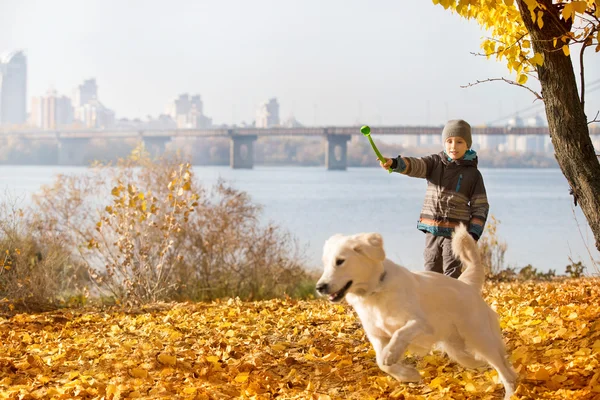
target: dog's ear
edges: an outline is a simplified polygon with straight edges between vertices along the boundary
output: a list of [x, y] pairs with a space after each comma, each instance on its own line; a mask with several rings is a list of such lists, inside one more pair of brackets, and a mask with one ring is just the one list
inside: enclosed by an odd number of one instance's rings
[[367, 256], [372, 259], [379, 261], [385, 261], [385, 252], [383, 248], [383, 240], [381, 235], [377, 233], [369, 233], [367, 234], [362, 234], [357, 237], [358, 243], [352, 248], [357, 252], [361, 253]]

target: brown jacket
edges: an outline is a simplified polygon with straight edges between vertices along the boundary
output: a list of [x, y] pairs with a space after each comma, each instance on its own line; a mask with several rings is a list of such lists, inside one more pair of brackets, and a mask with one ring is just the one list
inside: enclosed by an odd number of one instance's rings
[[420, 158], [404, 157], [394, 159], [392, 166], [394, 171], [413, 177], [426, 179], [428, 184], [424, 202], [417, 227], [424, 232], [429, 232], [437, 236], [451, 236], [455, 227], [462, 223], [466, 225], [470, 233], [477, 238], [482, 235], [489, 209], [483, 178], [477, 167], [477, 156], [475, 151], [469, 149], [464, 157], [458, 160], [450, 160], [444, 152]]

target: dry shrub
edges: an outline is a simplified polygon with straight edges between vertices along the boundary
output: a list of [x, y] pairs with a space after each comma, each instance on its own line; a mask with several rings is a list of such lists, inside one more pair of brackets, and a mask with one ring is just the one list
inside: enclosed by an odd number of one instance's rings
[[310, 279], [302, 268], [296, 243], [289, 235], [273, 225], [261, 226], [259, 222], [260, 207], [252, 203], [248, 195], [220, 181], [210, 192], [198, 185], [191, 167], [174, 158], [153, 161], [140, 149], [136, 149], [131, 157], [112, 166], [97, 165], [84, 175], [60, 177], [52, 187], [45, 188], [35, 200], [44, 218], [40, 223], [48, 230], [66, 232], [71, 244], [89, 270], [90, 276], [99, 293], [121, 302], [135, 304], [158, 301], [191, 299], [200, 300], [237, 296], [247, 299], [267, 298], [295, 292], [300, 284]]
[[183, 279], [180, 293], [184, 298], [207, 299], [222, 297], [238, 296], [247, 299], [259, 299], [280, 296], [284, 294], [292, 295], [302, 281], [309, 279], [299, 260], [301, 259], [296, 241], [288, 234], [271, 223], [265, 227], [259, 225], [260, 207], [252, 203], [248, 195], [235, 189], [220, 181], [204, 199], [203, 204], [191, 220], [183, 244], [186, 256], [183, 263], [179, 267], [179, 275]]
[[86, 292], [85, 286], [86, 276], [85, 269], [73, 261], [69, 250], [60, 236], [38, 229], [34, 222], [35, 218], [31, 214], [31, 210], [18, 209], [10, 200], [0, 206], [0, 285], [0, 311], [40, 311], [49, 310], [68, 305], [78, 305], [85, 302]]
[[500, 222], [492, 215], [483, 234], [478, 242], [486, 274], [489, 277], [496, 276], [506, 269], [505, 264], [505, 254], [507, 250], [507, 244], [498, 237], [497, 228]]

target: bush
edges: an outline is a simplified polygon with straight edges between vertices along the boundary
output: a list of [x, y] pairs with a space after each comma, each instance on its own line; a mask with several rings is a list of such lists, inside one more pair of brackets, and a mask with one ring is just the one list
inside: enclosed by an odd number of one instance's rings
[[72, 247], [89, 270], [89, 275], [99, 294], [108, 296], [118, 302], [135, 304], [171, 300], [205, 300], [237, 296], [243, 299], [260, 299], [299, 293], [297, 286], [308, 280], [307, 272], [303, 269], [297, 243], [290, 235], [274, 225], [260, 226], [259, 221], [260, 207], [252, 203], [248, 195], [220, 182], [209, 191], [198, 185], [190, 165], [173, 158], [152, 161], [142, 149], [136, 149], [131, 157], [112, 166], [97, 165], [84, 176], [61, 176], [52, 187], [45, 188], [35, 201], [44, 218], [39, 224], [51, 231], [67, 232]]
[[497, 228], [500, 223], [501, 222], [492, 215], [487, 225], [483, 235], [478, 242], [486, 275], [489, 277], [498, 275], [506, 269], [504, 262], [507, 249], [507, 244], [499, 239], [497, 232]]
[[566, 271], [567, 276], [571, 277], [572, 278], [579, 278], [583, 276], [584, 275], [585, 267], [582, 263], [583, 262], [579, 261], [576, 263], [569, 257], [570, 264], [566, 266], [565, 273]]
[[84, 304], [87, 294], [85, 286], [86, 278], [85, 270], [71, 259], [70, 252], [60, 236], [37, 229], [28, 212], [5, 203], [0, 208], [0, 250], [2, 255], [0, 261], [0, 311], [40, 311], [49, 310], [68, 305]]

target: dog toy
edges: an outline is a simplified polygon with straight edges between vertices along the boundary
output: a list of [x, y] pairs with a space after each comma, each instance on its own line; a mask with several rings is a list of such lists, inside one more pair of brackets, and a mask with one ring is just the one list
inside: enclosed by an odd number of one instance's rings
[[[371, 146], [376, 154], [378, 159], [383, 163], [385, 163], [385, 159], [379, 151], [372, 139], [370, 133], [370, 127], [366, 125], [360, 128], [360, 132], [368, 139], [371, 145]], [[390, 169], [388, 169], [388, 172], [390, 173], [393, 171]]]

